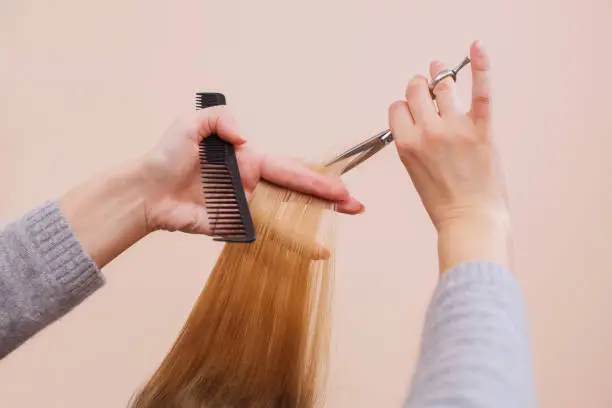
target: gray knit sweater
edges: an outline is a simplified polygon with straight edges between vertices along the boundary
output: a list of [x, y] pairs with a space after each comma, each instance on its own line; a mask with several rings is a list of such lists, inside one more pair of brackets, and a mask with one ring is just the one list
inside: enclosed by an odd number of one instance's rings
[[[445, 273], [436, 290], [427, 313], [420, 356], [410, 393], [405, 404], [405, 408], [455, 407], [510, 408], [530, 408], [535, 406], [529, 343], [520, 291], [514, 277], [502, 267], [484, 262], [475, 262], [461, 265]], [[76, 239], [56, 202], [49, 202], [30, 212], [19, 220], [8, 225], [0, 233], [0, 359], [39, 331], [72, 309], [103, 284], [103, 278], [95, 264]]]

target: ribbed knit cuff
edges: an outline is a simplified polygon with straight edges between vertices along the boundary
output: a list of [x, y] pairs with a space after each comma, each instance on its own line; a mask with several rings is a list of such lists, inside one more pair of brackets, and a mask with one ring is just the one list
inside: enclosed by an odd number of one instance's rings
[[78, 241], [61, 211], [57, 201], [50, 201], [27, 213], [24, 217], [26, 233], [45, 264], [48, 268], [45, 274], [48, 283], [67, 296], [70, 303], [76, 304], [88, 296], [104, 284], [104, 279], [97, 266]]
[[458, 265], [445, 272], [437, 287], [428, 310], [425, 322], [418, 365], [413, 377], [411, 393], [404, 407], [424, 408], [445, 406], [461, 407], [489, 407], [510, 408], [535, 406], [529, 336], [525, 316], [523, 303], [517, 280], [507, 268], [488, 261], [474, 261]]
[[509, 285], [518, 290], [517, 282], [514, 276], [507, 268], [495, 263], [487, 261], [472, 261], [459, 264], [444, 273], [440, 281], [439, 286], [442, 290], [452, 289], [455, 285], [461, 285], [472, 282], [478, 282], [479, 284], [499, 286], [500, 285]]
[[446, 271], [441, 278], [433, 295], [426, 317], [426, 328], [437, 324], [439, 311], [460, 300], [462, 303], [469, 302], [476, 304], [484, 303], [485, 298], [497, 306], [503, 307], [508, 313], [512, 313], [519, 321], [523, 321], [525, 313], [521, 290], [518, 281], [511, 271], [501, 265], [488, 261], [473, 261], [460, 264]]

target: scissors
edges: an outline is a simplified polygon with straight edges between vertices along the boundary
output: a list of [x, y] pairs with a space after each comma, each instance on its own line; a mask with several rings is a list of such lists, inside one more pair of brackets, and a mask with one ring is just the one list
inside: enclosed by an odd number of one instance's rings
[[[392, 142], [394, 138], [391, 131], [387, 129], [371, 137], [337, 156], [325, 165], [328, 166], [345, 161], [348, 161], [342, 170], [341, 174], [345, 173], [362, 163]], [[456, 81], [457, 73], [472, 61], [467, 56], [458, 66], [453, 69], [447, 69], [442, 71], [435, 76], [430, 84], [429, 88], [432, 99], [436, 98], [433, 91], [437, 84], [446, 78], [449, 77]]]

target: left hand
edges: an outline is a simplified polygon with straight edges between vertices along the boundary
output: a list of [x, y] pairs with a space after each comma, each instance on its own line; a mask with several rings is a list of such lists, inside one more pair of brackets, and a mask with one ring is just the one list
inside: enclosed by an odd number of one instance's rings
[[248, 147], [245, 140], [240, 136], [234, 119], [226, 106], [217, 106], [194, 112], [178, 120], [168, 129], [155, 148], [144, 157], [143, 166], [148, 185], [145, 204], [145, 214], [148, 231], [158, 230], [181, 231], [191, 233], [210, 234], [210, 227], [200, 180], [199, 151], [199, 142], [213, 133], [229, 142], [234, 144], [243, 184], [248, 196], [262, 179], [287, 188], [336, 202], [338, 211], [347, 214], [356, 214], [363, 211], [363, 205], [351, 196], [340, 180], [322, 175], [296, 163], [279, 160], [254, 151]]

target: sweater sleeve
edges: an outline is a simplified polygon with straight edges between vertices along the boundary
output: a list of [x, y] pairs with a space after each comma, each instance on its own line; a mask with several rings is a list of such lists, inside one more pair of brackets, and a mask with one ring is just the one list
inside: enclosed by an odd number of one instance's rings
[[5, 226], [0, 232], [0, 359], [5, 356], [43, 328], [68, 312], [103, 284], [103, 278], [94, 262], [80, 245], [60, 210], [58, 202], [52, 201], [44, 204], [26, 214], [20, 219]]
[[485, 262], [473, 262], [460, 265], [444, 274], [432, 298], [426, 317], [419, 359], [412, 382], [412, 388], [404, 408], [491, 408], [531, 408], [536, 406], [534, 391], [530, 345], [521, 293], [518, 284], [512, 274], [503, 267]]

